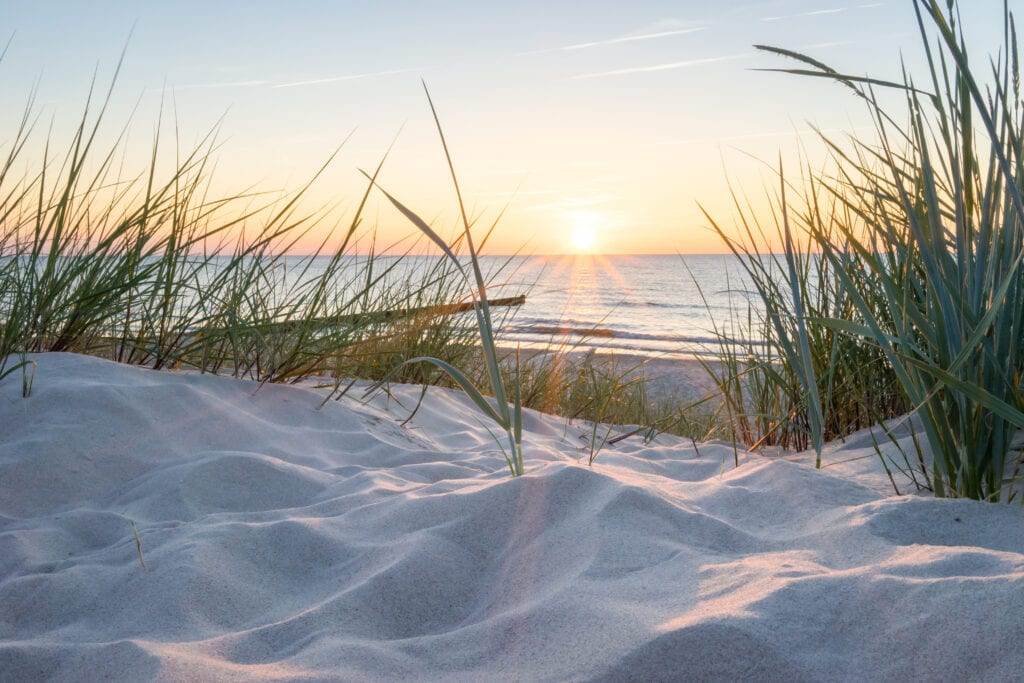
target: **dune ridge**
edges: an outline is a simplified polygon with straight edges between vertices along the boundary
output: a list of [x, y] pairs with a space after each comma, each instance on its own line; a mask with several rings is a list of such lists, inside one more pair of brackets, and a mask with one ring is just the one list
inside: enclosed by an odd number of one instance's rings
[[[321, 395], [309, 387], [264, 386], [215, 376], [150, 371], [71, 354], [42, 354], [32, 396], [22, 400], [20, 377], [0, 382], [0, 675], [4, 680], [359, 680], [403, 677], [476, 680], [751, 678], [770, 680], [1013, 679], [1024, 663], [1024, 516], [1020, 507], [889, 495], [862, 472], [818, 471], [793, 460], [745, 455], [734, 469], [732, 447], [661, 436], [651, 445], [630, 438], [603, 452], [592, 469], [580, 461], [583, 427], [529, 411], [525, 418], [527, 476], [511, 480], [499, 451], [463, 396], [435, 388], [407, 428], [397, 423], [406, 414], [394, 399], [321, 403]], [[417, 387], [396, 387], [395, 399], [415, 402]], [[855, 446], [831, 448], [830, 457], [857, 457]]]

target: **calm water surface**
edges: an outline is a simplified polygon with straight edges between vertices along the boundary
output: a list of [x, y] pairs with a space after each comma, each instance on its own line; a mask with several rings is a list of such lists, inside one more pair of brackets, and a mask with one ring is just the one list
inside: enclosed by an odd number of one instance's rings
[[[675, 353], [689, 355], [702, 352], [714, 341], [712, 329], [729, 330], [729, 320], [746, 320], [748, 301], [757, 306], [739, 261], [732, 255], [541, 257], [519, 258], [508, 264], [494, 280], [508, 284], [493, 289], [492, 297], [528, 292], [527, 302], [504, 328], [504, 341], [532, 346], [568, 342], [601, 349], [614, 349], [647, 354]], [[493, 271], [505, 262], [498, 257], [487, 257], [485, 265]], [[743, 332], [729, 331], [738, 337]]]
[[[648, 255], [644, 256], [482, 257], [482, 267], [491, 284], [488, 295], [493, 298], [527, 294], [527, 304], [513, 311], [501, 329], [501, 342], [532, 348], [567, 345], [648, 355], [678, 354], [688, 356], [713, 350], [715, 328], [733, 338], [747, 338], [747, 333], [733, 325], [747, 321], [748, 306], [759, 307], [740, 263], [733, 255]], [[383, 272], [391, 263], [396, 266], [387, 279], [390, 283], [417, 282], [441, 257], [411, 256], [396, 264], [391, 257], [380, 257], [376, 268]], [[362, 257], [353, 257], [352, 268], [343, 270], [343, 278], [351, 276], [351, 282], [337, 283], [341, 289], [359, 289], [365, 277], [358, 266]], [[302, 271], [303, 257], [285, 257], [292, 275]], [[312, 275], [316, 274], [318, 262], [326, 262], [319, 258], [313, 260]], [[472, 314], [464, 317], [467, 325], [475, 324]], [[282, 282], [294, 280], [289, 275]]]

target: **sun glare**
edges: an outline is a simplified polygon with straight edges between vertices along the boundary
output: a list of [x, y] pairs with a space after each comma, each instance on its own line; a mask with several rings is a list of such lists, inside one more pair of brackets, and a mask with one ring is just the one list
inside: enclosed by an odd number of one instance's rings
[[601, 221], [600, 216], [592, 212], [576, 212], [571, 215], [571, 229], [570, 246], [575, 253], [593, 253], [597, 246], [599, 229]]

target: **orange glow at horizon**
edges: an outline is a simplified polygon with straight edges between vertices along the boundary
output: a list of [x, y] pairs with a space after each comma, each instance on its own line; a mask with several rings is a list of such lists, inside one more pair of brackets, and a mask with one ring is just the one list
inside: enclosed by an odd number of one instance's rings
[[[448, 165], [449, 151], [466, 208], [484, 233], [501, 216], [483, 251], [489, 255], [612, 255], [729, 253], [729, 248], [709, 224], [715, 220], [727, 234], [742, 234], [736, 219], [736, 203], [768, 220], [780, 162], [792, 178], [803, 168], [825, 173], [835, 152], [817, 134], [841, 144], [847, 131], [870, 142], [875, 122], [856, 97], [832, 83], [763, 71], [787, 66], [778, 55], [749, 48], [757, 43], [797, 49], [835, 68], [891, 79], [904, 69], [924, 79], [930, 73], [917, 44], [912, 2], [849, 3], [840, 11], [816, 12], [812, 0], [708, 4], [691, 1], [666, 3], [597, 3], [581, 16], [577, 3], [404, 3], [400, 22], [386, 3], [329, 3], [321, 14], [297, 12], [286, 3], [266, 3], [244, 17], [248, 30], [289, 36], [279, 52], [237, 30], [239, 13], [223, 3], [196, 3], [196, 12], [174, 12], [171, 3], [112, 3], [99, 22], [89, 3], [65, 3], [56, 15], [35, 2], [14, 3], [3, 19], [18, 31], [4, 56], [0, 98], [44, 103], [54, 125], [41, 128], [28, 147], [44, 157], [47, 139], [72, 140], [97, 67], [104, 84], [118, 63], [121, 37], [139, 24], [98, 134], [102, 148], [127, 126], [115, 155], [126, 179], [152, 169], [162, 183], [178, 161], [197, 141], [211, 141], [209, 161], [195, 166], [213, 207], [225, 196], [240, 199], [224, 206], [238, 218], [280, 194], [282, 207], [302, 192], [294, 216], [314, 216], [316, 224], [281, 247], [298, 256], [343, 241], [368, 185], [361, 171], [382, 166], [379, 184], [446, 238], [457, 238], [463, 224]], [[437, 253], [431, 243], [376, 189], [367, 198], [351, 252]], [[1003, 37], [1002, 3], [962, 3], [980, 46]], [[0, 113], [0, 130], [17, 130], [21, 106]], [[270, 211], [244, 222], [255, 232]], [[164, 132], [155, 162], [152, 130]], [[764, 7], [793, 5], [779, 17]], [[445, 132], [445, 149], [438, 135], [435, 112]], [[61, 47], [39, 53], [38, 44]]]

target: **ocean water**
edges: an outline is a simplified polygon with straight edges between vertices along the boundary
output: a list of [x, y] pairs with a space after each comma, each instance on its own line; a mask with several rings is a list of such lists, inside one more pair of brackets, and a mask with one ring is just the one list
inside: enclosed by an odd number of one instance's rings
[[733, 255], [647, 255], [635, 256], [523, 257], [511, 261], [492, 256], [484, 259], [485, 270], [498, 271], [493, 280], [502, 284], [491, 289], [491, 297], [527, 293], [527, 301], [503, 327], [502, 341], [532, 347], [566, 344], [602, 350], [614, 350], [647, 355], [693, 355], [708, 352], [714, 342], [713, 328], [726, 329], [735, 337], [745, 333], [728, 328], [730, 319], [745, 321], [749, 304], [757, 310], [758, 299], [750, 294], [749, 282], [738, 260]]
[[[612, 350], [650, 356], [692, 356], [715, 351], [715, 328], [735, 339], [750, 336], [732, 323], [745, 323], [749, 307], [759, 310], [759, 300], [750, 292], [750, 283], [739, 260], [734, 255], [668, 255], [618, 256], [580, 256], [482, 257], [482, 264], [491, 299], [526, 294], [527, 300], [521, 308], [496, 310], [495, 318], [503, 321], [500, 331], [500, 343], [528, 348], [573, 347], [579, 349]], [[380, 289], [423, 281], [425, 273], [432, 272], [440, 256], [408, 256], [396, 262], [392, 256], [378, 257], [374, 272], [389, 272], [380, 284]], [[320, 256], [312, 261], [312, 268], [306, 272], [307, 257], [284, 257], [281, 285], [296, 284], [304, 271], [315, 278], [327, 260]], [[364, 257], [351, 257], [350, 267], [342, 270], [336, 286], [342, 291], [357, 292], [365, 284]], [[471, 313], [462, 317], [466, 325], [476, 325]], [[468, 284], [463, 293], [468, 301]], [[459, 294], [449, 289], [448, 296]]]

